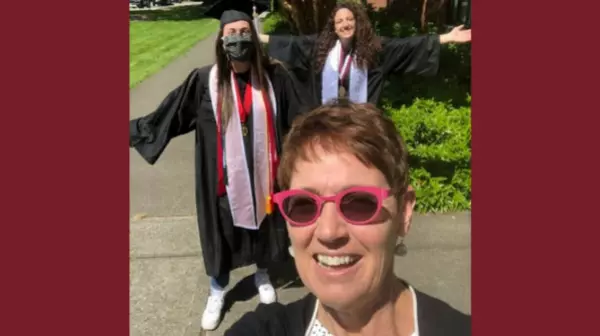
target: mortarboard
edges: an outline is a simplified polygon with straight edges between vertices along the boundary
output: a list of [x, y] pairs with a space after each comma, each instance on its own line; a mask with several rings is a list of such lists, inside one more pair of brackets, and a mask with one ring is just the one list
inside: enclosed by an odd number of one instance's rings
[[205, 13], [206, 16], [220, 20], [221, 29], [225, 24], [241, 20], [253, 22], [253, 6], [256, 6], [256, 12], [259, 14], [269, 9], [270, 5], [270, 0], [217, 0]]

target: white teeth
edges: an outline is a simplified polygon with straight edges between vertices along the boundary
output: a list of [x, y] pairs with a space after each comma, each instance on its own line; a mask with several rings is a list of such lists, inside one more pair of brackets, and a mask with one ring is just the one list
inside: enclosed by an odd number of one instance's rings
[[322, 265], [330, 267], [335, 266], [346, 265], [351, 263], [355, 261], [356, 259], [355, 257], [347, 256], [330, 256], [318, 254], [317, 257], [317, 261]]

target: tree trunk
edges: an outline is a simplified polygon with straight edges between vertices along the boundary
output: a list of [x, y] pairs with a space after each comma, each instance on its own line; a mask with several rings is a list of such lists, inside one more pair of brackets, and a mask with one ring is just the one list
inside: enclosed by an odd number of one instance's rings
[[427, 12], [428, 0], [422, 0], [421, 10], [420, 21], [420, 28], [421, 32], [427, 32]]
[[447, 22], [447, 9], [450, 3], [450, 0], [422, 0], [421, 6], [420, 21], [420, 30], [425, 34], [428, 30], [428, 22], [433, 21], [438, 29], [438, 30], [443, 31]]
[[327, 20], [337, 1], [335, 0], [279, 0], [281, 14], [283, 15], [291, 26], [292, 32], [299, 34], [314, 34], [320, 32]]

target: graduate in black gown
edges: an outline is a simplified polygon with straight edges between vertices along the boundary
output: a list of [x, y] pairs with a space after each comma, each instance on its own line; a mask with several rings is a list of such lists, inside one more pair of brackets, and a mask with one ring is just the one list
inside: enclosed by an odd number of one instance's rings
[[248, 11], [252, 7], [242, 6], [241, 10], [221, 10], [220, 29], [216, 43], [216, 64], [194, 69], [182, 83], [168, 95], [152, 114], [130, 121], [130, 144], [149, 164], [154, 164], [174, 137], [195, 131], [195, 158], [196, 202], [199, 230], [205, 268], [210, 280], [210, 293], [202, 319], [202, 327], [210, 331], [219, 325], [230, 270], [256, 263], [258, 269], [254, 277], [261, 302], [268, 304], [276, 301], [276, 295], [266, 270], [270, 262], [281, 262], [289, 258], [288, 250], [289, 242], [284, 221], [272, 203], [271, 196], [276, 190], [275, 179], [281, 142], [295, 116], [299, 114], [305, 96], [290, 73], [280, 65], [271, 63], [262, 48]]
[[320, 105], [336, 98], [348, 98], [354, 102], [361, 103], [369, 102], [378, 105], [385, 82], [390, 74], [411, 73], [421, 75], [436, 75], [439, 66], [440, 44], [471, 42], [471, 31], [458, 27], [444, 35], [427, 35], [402, 38], [386, 38], [376, 36], [365, 9], [361, 4], [351, 1], [342, 1], [335, 7], [322, 32], [318, 35], [286, 36], [261, 34], [261, 42], [268, 44], [268, 52], [270, 56], [283, 62], [303, 83], [310, 90], [314, 105]]

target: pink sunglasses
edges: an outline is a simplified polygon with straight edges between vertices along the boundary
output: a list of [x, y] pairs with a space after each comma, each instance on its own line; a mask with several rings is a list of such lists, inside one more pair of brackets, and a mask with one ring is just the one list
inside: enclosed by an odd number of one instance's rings
[[374, 220], [381, 211], [383, 200], [390, 196], [390, 189], [366, 186], [364, 187], [352, 187], [344, 190], [332, 196], [320, 196], [306, 190], [298, 189], [279, 192], [274, 195], [274, 201], [279, 207], [281, 213], [288, 223], [293, 226], [307, 226], [312, 224], [317, 220], [321, 213], [324, 203], [329, 202], [334, 202], [339, 213], [348, 223], [355, 225], [363, 225], [368, 224]]

